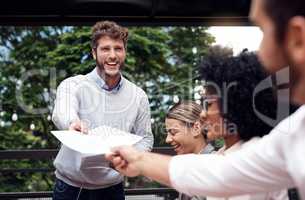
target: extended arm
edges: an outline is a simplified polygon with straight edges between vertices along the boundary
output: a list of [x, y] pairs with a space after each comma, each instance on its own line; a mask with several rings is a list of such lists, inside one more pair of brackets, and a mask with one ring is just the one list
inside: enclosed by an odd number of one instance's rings
[[78, 121], [79, 119], [78, 114], [79, 104], [76, 96], [76, 92], [77, 82], [71, 78], [65, 80], [58, 86], [56, 96], [55, 105], [52, 116], [52, 120], [58, 129], [68, 129], [70, 125], [73, 121]]
[[117, 170], [128, 176], [143, 175], [164, 184], [172, 186], [180, 192], [190, 195], [209, 196], [229, 196], [277, 190], [294, 186], [294, 184], [286, 169], [285, 160], [281, 149], [282, 143], [287, 140], [288, 134], [275, 133], [264, 138], [257, 143], [227, 156], [213, 155], [184, 155], [176, 156], [171, 158], [166, 156], [151, 153], [139, 152], [132, 148], [128, 147], [122, 147], [114, 151], [118, 156], [107, 156], [108, 159], [112, 161]]

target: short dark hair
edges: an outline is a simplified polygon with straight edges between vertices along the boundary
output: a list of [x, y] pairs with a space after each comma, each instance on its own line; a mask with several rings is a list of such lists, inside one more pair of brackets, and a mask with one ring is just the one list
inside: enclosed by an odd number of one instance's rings
[[[200, 74], [202, 80], [215, 84], [221, 88], [221, 94], [218, 94], [219, 98], [219, 105], [223, 118], [226, 119], [227, 123], [234, 123], [237, 127], [237, 131], [241, 140], [247, 141], [253, 137], [258, 136], [260, 137], [267, 134], [271, 131], [272, 127], [261, 120], [256, 114], [252, 106], [253, 104], [253, 94], [257, 85], [268, 76], [264, 71], [255, 54], [246, 51], [237, 56], [215, 55], [207, 55], [202, 61], [200, 65]], [[255, 105], [257, 110], [267, 116], [275, 119], [277, 103], [274, 97], [272, 87], [259, 93], [255, 99]], [[224, 83], [228, 84], [232, 83], [236, 83], [230, 87], [226, 94], [227, 94], [226, 99], [222, 98], [226, 91], [222, 88]], [[208, 93], [214, 93], [215, 90], [207, 88]], [[225, 104], [226, 110], [225, 112], [223, 106]]]
[[295, 16], [305, 16], [305, 1], [303, 0], [264, 0], [263, 3], [265, 13], [266, 12], [267, 16], [269, 16], [273, 22], [275, 26], [276, 32], [276, 38], [278, 42], [282, 42], [284, 39], [286, 33], [286, 29], [288, 25], [290, 19]]
[[116, 23], [111, 21], [99, 21], [101, 22], [97, 22], [92, 28], [91, 46], [93, 49], [97, 48], [97, 43], [100, 38], [104, 36], [108, 36], [113, 39], [118, 39], [123, 41], [125, 49], [127, 47], [128, 33], [128, 29], [124, 27], [120, 26]]

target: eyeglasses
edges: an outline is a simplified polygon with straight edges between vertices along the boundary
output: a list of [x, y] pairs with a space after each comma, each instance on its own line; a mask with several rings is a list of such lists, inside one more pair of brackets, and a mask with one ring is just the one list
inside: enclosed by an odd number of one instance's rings
[[206, 95], [202, 97], [203, 111], [208, 112], [208, 110], [212, 103], [213, 103], [219, 99], [220, 98], [216, 95]]

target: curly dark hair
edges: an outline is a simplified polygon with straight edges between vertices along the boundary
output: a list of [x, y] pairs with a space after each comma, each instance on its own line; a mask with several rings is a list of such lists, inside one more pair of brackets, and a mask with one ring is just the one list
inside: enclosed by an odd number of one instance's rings
[[[227, 121], [229, 123], [234, 123], [237, 127], [238, 134], [241, 140], [247, 141], [253, 137], [258, 136], [260, 137], [267, 134], [271, 131], [272, 127], [261, 120], [255, 113], [253, 107], [253, 93], [257, 85], [268, 76], [259, 62], [255, 53], [245, 51], [237, 56], [217, 55], [213, 54], [207, 55], [202, 61], [199, 67], [201, 79], [205, 81], [210, 82], [218, 86], [220, 89], [221, 94], [217, 94], [220, 98], [219, 105], [222, 115]], [[276, 115], [276, 111], [277, 103], [274, 97], [272, 88], [270, 88], [258, 93], [255, 98], [255, 105], [257, 110], [267, 116], [274, 119]], [[215, 94], [216, 90], [207, 85], [207, 93]], [[228, 89], [227, 91], [224, 86]], [[227, 87], [231, 84], [229, 88]]]
[[97, 47], [98, 43], [97, 43], [100, 38], [104, 36], [108, 36], [113, 39], [119, 39], [123, 41], [125, 49], [127, 47], [128, 33], [128, 29], [124, 27], [120, 26], [116, 23], [111, 21], [99, 21], [101, 22], [97, 22], [92, 28], [91, 45], [92, 49], [98, 48]]

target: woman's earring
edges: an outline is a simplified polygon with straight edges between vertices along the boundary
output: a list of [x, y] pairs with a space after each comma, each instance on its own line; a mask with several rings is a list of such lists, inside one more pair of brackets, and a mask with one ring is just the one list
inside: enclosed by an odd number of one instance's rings
[[208, 139], [207, 134], [208, 136], [208, 131], [209, 131], [207, 127], [203, 127], [202, 129], [202, 133], [205, 140], [207, 140]]

